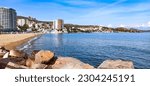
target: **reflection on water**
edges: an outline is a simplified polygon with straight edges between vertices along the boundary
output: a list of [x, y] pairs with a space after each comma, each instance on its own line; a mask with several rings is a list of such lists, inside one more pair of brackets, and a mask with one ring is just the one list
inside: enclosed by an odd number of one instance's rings
[[77, 33], [75, 34], [45, 34], [36, 40], [31, 42], [30, 45], [25, 48], [25, 51], [29, 53], [31, 53], [32, 50], [39, 50], [43, 49], [46, 50], [50, 50], [54, 52], [58, 56], [68, 56], [77, 58], [84, 62], [88, 63], [96, 67], [105, 60], [108, 59], [118, 59], [129, 60], [133, 61], [136, 68], [150, 68], [150, 33]]
[[62, 34], [53, 34], [52, 36], [52, 40], [54, 44], [55, 47], [57, 48], [63, 45], [63, 43]]

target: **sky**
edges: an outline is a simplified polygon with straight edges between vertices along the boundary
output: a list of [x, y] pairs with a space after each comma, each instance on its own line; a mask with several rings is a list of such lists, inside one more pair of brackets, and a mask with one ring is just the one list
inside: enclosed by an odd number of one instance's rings
[[136, 26], [138, 27], [143, 26], [147, 27], [148, 25], [150, 28], [150, 0], [0, 0], [0, 7], [6, 7], [13, 8], [17, 11], [17, 15], [26, 16], [31, 16], [38, 19], [38, 20], [49, 21], [59, 19], [64, 19], [65, 24], [66, 23], [75, 24], [94, 25], [100, 25], [112, 27], [119, 26]]

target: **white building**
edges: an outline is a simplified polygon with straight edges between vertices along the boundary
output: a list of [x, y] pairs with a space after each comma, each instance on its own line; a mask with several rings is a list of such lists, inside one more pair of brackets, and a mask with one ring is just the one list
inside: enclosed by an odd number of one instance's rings
[[17, 24], [18, 26], [22, 26], [26, 24], [30, 27], [34, 26], [32, 25], [35, 24], [37, 23], [37, 20], [33, 18], [29, 17], [17, 16]]
[[64, 27], [64, 21], [62, 19], [58, 19], [58, 20], [53, 21], [53, 29], [60, 30], [62, 30]]

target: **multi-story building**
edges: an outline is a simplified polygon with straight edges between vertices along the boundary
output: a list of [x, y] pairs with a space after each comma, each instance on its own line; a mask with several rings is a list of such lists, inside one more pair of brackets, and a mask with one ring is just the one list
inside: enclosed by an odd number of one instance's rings
[[26, 17], [21, 16], [17, 16], [17, 25], [19, 26], [23, 26], [24, 24], [28, 24], [29, 26], [30, 23], [28, 18]]
[[53, 28], [59, 31], [63, 31], [62, 30], [64, 27], [64, 21], [62, 19], [58, 19], [58, 20], [53, 21]]
[[28, 28], [41, 29], [51, 29], [53, 24], [53, 22], [51, 21], [40, 21], [35, 18], [30, 17], [18, 16], [17, 17], [17, 25], [20, 26], [24, 26], [26, 24], [30, 27]]
[[30, 27], [31, 27], [37, 23], [37, 20], [34, 18], [30, 17], [18, 16], [17, 17], [17, 24], [18, 26], [22, 26], [26, 24]]
[[0, 7], [0, 30], [5, 31], [16, 31], [17, 30], [16, 23], [16, 14], [17, 16], [16, 10], [15, 10], [11, 8]]

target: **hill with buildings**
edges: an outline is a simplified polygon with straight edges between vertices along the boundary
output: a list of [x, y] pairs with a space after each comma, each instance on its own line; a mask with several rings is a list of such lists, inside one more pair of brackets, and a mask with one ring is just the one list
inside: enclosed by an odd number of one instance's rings
[[87, 33], [92, 32], [141, 32], [143, 31], [134, 28], [130, 28], [120, 27], [114, 28], [102, 26], [94, 25], [79, 25], [69, 24], [65, 24], [64, 27], [67, 31], [67, 32], [71, 33], [78, 32], [89, 32]]

